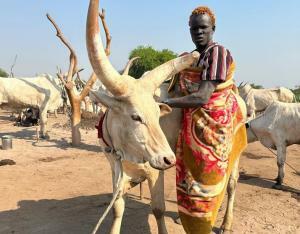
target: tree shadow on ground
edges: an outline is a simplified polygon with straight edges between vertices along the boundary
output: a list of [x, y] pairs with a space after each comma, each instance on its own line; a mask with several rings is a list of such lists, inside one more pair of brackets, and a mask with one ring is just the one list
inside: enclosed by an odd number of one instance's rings
[[[18, 203], [19, 209], [0, 212], [0, 221], [1, 219], [0, 233], [17, 233], [28, 234], [41, 233], [45, 234], [62, 233], [73, 233], [71, 234], [91, 233], [99, 218], [103, 213], [110, 201], [112, 194], [100, 194], [102, 195], [84, 196], [61, 200], [41, 200], [37, 201], [31, 200], [23, 200]], [[127, 197], [125, 210], [121, 229], [121, 233], [138, 233], [151, 234], [148, 222], [148, 217], [151, 212], [151, 209], [149, 205]], [[108, 215], [99, 229], [98, 233], [109, 233], [113, 215], [112, 216], [112, 210]]]
[[[83, 142], [78, 146], [72, 146], [72, 145], [68, 140], [68, 139], [63, 137], [59, 139], [51, 139], [51, 137], [47, 139], [39, 139], [39, 141], [36, 141], [36, 130], [31, 127], [29, 128], [23, 128], [22, 130], [14, 132], [1, 132], [0, 134], [0, 138], [5, 135], [9, 135], [17, 139], [23, 139], [29, 141], [27, 142], [32, 142], [32, 145], [36, 147], [45, 148], [59, 148], [65, 150], [69, 148], [74, 148], [87, 151], [94, 152], [103, 152], [102, 147], [99, 145], [91, 145]], [[43, 142], [48, 142], [53, 144], [44, 145]]]
[[36, 138], [36, 130], [35, 130], [31, 128], [25, 128], [21, 130], [16, 132], [1, 132], [0, 134], [0, 138], [5, 135], [9, 135], [13, 137], [13, 138], [29, 140], [35, 140]]
[[[264, 188], [269, 188], [274, 189], [271, 187], [275, 184], [275, 180], [270, 179], [261, 177], [256, 174], [246, 174], [243, 172], [241, 172], [240, 175], [239, 179], [239, 183], [241, 183], [256, 186]], [[282, 185], [282, 189], [281, 190], [286, 192], [290, 192], [292, 195], [297, 197], [300, 196], [300, 190], [286, 185]]]
[[50, 148], [54, 147], [55, 148], [59, 148], [65, 150], [72, 148], [82, 150], [99, 153], [99, 152], [103, 152], [102, 147], [99, 145], [92, 145], [81, 142], [80, 145], [76, 146], [72, 146], [72, 145], [66, 138], [63, 138], [59, 139], [52, 139], [42, 140], [54, 144], [48, 145], [42, 145], [38, 142], [32, 142], [32, 145], [36, 147], [43, 148]]
[[269, 158], [273, 158], [272, 156], [264, 155], [259, 155], [248, 152], [243, 152], [243, 154], [241, 155], [245, 156], [250, 159], [255, 159], [259, 160], [257, 159]]
[[6, 114], [8, 115], [1, 115], [0, 118], [1, 121], [10, 122], [15, 121], [15, 118], [9, 115], [9, 113]]

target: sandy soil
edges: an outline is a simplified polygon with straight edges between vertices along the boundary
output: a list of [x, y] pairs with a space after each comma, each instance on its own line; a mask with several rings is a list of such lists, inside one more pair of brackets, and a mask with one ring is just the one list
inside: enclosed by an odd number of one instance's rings
[[[0, 111], [0, 137], [6, 134], [14, 136], [12, 150], [0, 150], [0, 159], [10, 159], [16, 161], [15, 165], [0, 166], [0, 233], [17, 233], [28, 234], [41, 233], [45, 234], [70, 233], [74, 234], [90, 233], [102, 213], [110, 201], [112, 188], [110, 167], [108, 162], [102, 153], [96, 135], [96, 129], [81, 129], [83, 141], [81, 147], [73, 148], [70, 144], [70, 131], [65, 127], [67, 122], [66, 117], [60, 114], [58, 119], [49, 118], [50, 134], [50, 140], [35, 142], [35, 127], [18, 127], [13, 125], [6, 112]], [[300, 176], [286, 166], [286, 174], [284, 182], [284, 191], [275, 190], [271, 188], [277, 173], [276, 161], [270, 152], [258, 143], [254, 143], [249, 145], [241, 157], [240, 170], [241, 175], [238, 185], [234, 215], [233, 233], [300, 233]], [[151, 212], [148, 188], [144, 182], [144, 200], [139, 200], [139, 186], [131, 190], [126, 202], [126, 206], [121, 233], [136, 233], [140, 234], [157, 233], [155, 219]], [[169, 233], [179, 234], [184, 232], [182, 227], [173, 221], [176, 214], [175, 172], [173, 168], [166, 171], [165, 176], [166, 222]], [[288, 148], [287, 162], [300, 171], [300, 146], [295, 145]], [[112, 218], [111, 212], [98, 233], [108, 233]], [[222, 207], [217, 225], [219, 227], [224, 211]], [[94, 121], [90, 120], [90, 126], [94, 126]]]

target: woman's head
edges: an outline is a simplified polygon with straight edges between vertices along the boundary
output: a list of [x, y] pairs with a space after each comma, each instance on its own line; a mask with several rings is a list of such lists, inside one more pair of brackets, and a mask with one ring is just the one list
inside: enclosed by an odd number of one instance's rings
[[213, 38], [213, 34], [215, 30], [215, 21], [216, 21], [214, 13], [207, 7], [205, 7], [201, 6], [194, 9], [191, 14], [189, 20], [190, 31], [191, 37], [194, 43], [199, 50], [203, 49], [211, 42]]

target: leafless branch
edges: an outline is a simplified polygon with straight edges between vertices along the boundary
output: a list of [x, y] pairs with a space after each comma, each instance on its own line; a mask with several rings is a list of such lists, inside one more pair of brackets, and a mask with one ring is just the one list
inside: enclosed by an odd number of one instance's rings
[[18, 55], [16, 53], [14, 60], [14, 61], [11, 67], [10, 72], [10, 77], [14, 77], [13, 69], [16, 64], [17, 58]]
[[56, 35], [69, 50], [70, 52], [70, 63], [68, 72], [67, 77], [67, 83], [69, 83], [72, 81], [72, 77], [73, 77], [77, 70], [77, 57], [75, 53], [75, 52], [71, 46], [64, 37], [61, 31], [55, 22], [49, 14], [47, 12], [47, 15], [46, 15], [48, 19], [52, 24], [55, 28], [57, 33], [56, 34]]
[[57, 77], [60, 79], [64, 86], [66, 86], [67, 85], [65, 80], [64, 79], [63, 75], [59, 72], [57, 72]]
[[106, 10], [102, 9], [102, 13], [99, 13], [99, 17], [101, 18], [102, 24], [105, 32], [106, 38], [106, 47], [105, 52], [108, 57], [110, 54], [110, 50], [111, 38], [105, 18], [105, 11]]
[[85, 85], [83, 90], [82, 91], [80, 95], [80, 99], [83, 100], [86, 95], [88, 95], [88, 94], [92, 88], [93, 84], [96, 82], [97, 78], [96, 74], [93, 72], [90, 77], [90, 78]]
[[83, 88], [86, 84], [86, 82], [84, 82], [81, 78], [79, 74], [82, 70], [83, 70], [85, 69], [81, 69], [76, 72], [76, 77], [75, 81], [76, 85], [78, 82], [80, 86], [81, 85]]

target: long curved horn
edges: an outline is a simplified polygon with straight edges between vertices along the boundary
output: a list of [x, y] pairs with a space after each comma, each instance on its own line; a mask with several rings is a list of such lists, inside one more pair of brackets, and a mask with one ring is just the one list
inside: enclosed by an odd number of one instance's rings
[[143, 86], [149, 88], [151, 92], [153, 92], [154, 93], [157, 88], [169, 77], [189, 67], [195, 62], [199, 59], [200, 55], [198, 52], [194, 51], [194, 52], [188, 54], [171, 60], [157, 67], [141, 78], [137, 81], [144, 83]]
[[106, 87], [113, 95], [120, 96], [126, 94], [128, 88], [124, 80], [119, 76], [121, 76], [113, 67], [107, 57], [104, 50], [100, 35], [99, 25], [98, 21], [99, 11], [99, 0], [90, 0], [87, 19], [86, 30], [86, 41], [88, 54], [90, 62], [94, 71], [97, 76]]
[[140, 58], [141, 57], [135, 57], [131, 58], [128, 62], [125, 67], [122, 75], [128, 75], [129, 71], [129, 70], [131, 67], [134, 61]]

